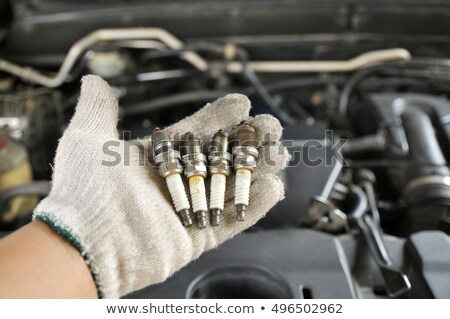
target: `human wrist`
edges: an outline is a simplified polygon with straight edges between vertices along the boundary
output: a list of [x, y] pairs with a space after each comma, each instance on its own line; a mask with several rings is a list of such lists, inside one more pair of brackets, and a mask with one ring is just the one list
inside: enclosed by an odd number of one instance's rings
[[[96, 290], [96, 297], [104, 298], [105, 294], [100, 284], [99, 274], [94, 264], [92, 254], [93, 247], [91, 243], [94, 242], [93, 246], [101, 244], [96, 242], [90, 238], [96, 231], [89, 231], [92, 226], [92, 219], [81, 217], [86, 216], [85, 211], [85, 207], [78, 207], [78, 210], [70, 205], [62, 203], [50, 196], [40, 202], [33, 215], [33, 222], [38, 222], [43, 224], [66, 243], [71, 252], [76, 255], [70, 254], [74, 259], [78, 260], [78, 268], [82, 268], [79, 263], [81, 258], [82, 266], [88, 269], [89, 275], [95, 286]], [[80, 218], [76, 218], [77, 222], [71, 222], [70, 217], [80, 216]], [[61, 212], [63, 213], [57, 214], [54, 212]]]
[[71, 283], [79, 296], [84, 298], [97, 298], [98, 296], [92, 275], [85, 261], [76, 247], [63, 236], [59, 234], [48, 224], [41, 220], [35, 220], [29, 225], [32, 227], [36, 237], [42, 238], [41, 240], [46, 243], [46, 247], [54, 257], [54, 267], [57, 269], [65, 269], [65, 272], [72, 274], [71, 278], [66, 279], [71, 281]]
[[82, 258], [76, 249], [44, 223], [40, 221], [34, 221], [14, 232], [0, 241], [0, 255], [8, 256], [8, 259], [0, 259], [0, 298], [97, 298], [95, 287], [91, 276]]

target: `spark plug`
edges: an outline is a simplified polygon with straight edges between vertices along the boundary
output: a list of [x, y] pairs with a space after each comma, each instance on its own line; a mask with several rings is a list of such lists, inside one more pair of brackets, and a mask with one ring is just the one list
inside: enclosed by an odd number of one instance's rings
[[185, 154], [182, 158], [185, 165], [184, 174], [188, 180], [193, 210], [196, 217], [197, 224], [199, 228], [205, 228], [207, 224], [207, 205], [205, 185], [204, 179], [205, 179], [207, 175], [206, 156], [202, 153], [200, 140], [195, 137], [193, 133], [189, 132], [184, 135], [184, 148]]
[[190, 216], [190, 206], [181, 175], [183, 171], [183, 168], [180, 161], [180, 155], [179, 151], [175, 150], [168, 134], [162, 131], [157, 127], [152, 134], [153, 146], [154, 160], [158, 167], [159, 173], [166, 181], [175, 209], [179, 215], [183, 225], [186, 227], [192, 225], [192, 220]]
[[232, 160], [231, 153], [227, 152], [229, 141], [229, 136], [227, 132], [223, 130], [220, 130], [213, 136], [208, 157], [210, 165], [209, 166], [211, 176], [210, 197], [211, 223], [212, 226], [219, 226], [221, 221], [221, 217], [224, 207], [224, 201], [226, 184], [226, 180], [229, 174], [229, 170]]
[[251, 175], [256, 165], [259, 155], [258, 148], [258, 143], [256, 139], [256, 132], [254, 128], [248, 124], [244, 124], [238, 128], [236, 134], [237, 142], [233, 149], [234, 162], [233, 165], [236, 173], [235, 188], [235, 200], [234, 200], [237, 212], [235, 217], [239, 221], [245, 221], [246, 210], [249, 203], [249, 199], [251, 179]]

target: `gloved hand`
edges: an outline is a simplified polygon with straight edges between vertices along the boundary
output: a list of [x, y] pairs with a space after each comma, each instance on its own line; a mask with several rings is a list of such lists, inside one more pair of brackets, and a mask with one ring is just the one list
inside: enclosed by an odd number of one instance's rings
[[[81, 94], [74, 116], [59, 143], [55, 159], [51, 193], [36, 208], [33, 216], [34, 220], [42, 220], [67, 239], [79, 250], [92, 273], [100, 297], [116, 298], [147, 286], [161, 282], [206, 251], [216, 247], [221, 243], [254, 224], [284, 196], [283, 183], [274, 174], [285, 167], [289, 156], [286, 149], [273, 142], [280, 140], [282, 128], [277, 120], [271, 116], [265, 115], [249, 118], [250, 101], [243, 95], [231, 94], [208, 105], [191, 116], [166, 129], [170, 135], [191, 131], [201, 138], [207, 138], [220, 129], [229, 129], [246, 120], [256, 128], [259, 139], [263, 140], [267, 132], [271, 137], [271, 143], [266, 137], [259, 162], [253, 176], [246, 222], [236, 222], [235, 217], [235, 208], [233, 203], [234, 181], [233, 175], [229, 178], [222, 224], [218, 227], [209, 226], [205, 229], [199, 229], [194, 226], [187, 228], [183, 227], [173, 207], [165, 181], [158, 174], [158, 170], [143, 158], [147, 151], [147, 140], [140, 140], [139, 147], [119, 139], [116, 127], [118, 119], [118, 101], [113, 91], [104, 80], [96, 76], [85, 76], [82, 81]], [[119, 164], [110, 165], [114, 157], [104, 151], [105, 144], [122, 156]]]

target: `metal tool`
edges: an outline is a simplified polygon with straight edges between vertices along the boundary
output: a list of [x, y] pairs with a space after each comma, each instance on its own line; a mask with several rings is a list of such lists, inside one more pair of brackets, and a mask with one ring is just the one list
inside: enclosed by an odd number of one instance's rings
[[380, 270], [385, 282], [386, 291], [390, 297], [399, 297], [411, 290], [411, 285], [408, 278], [398, 267], [391, 258], [383, 239], [383, 233], [379, 226], [375, 221], [372, 215], [367, 213], [369, 206], [366, 195], [360, 187], [352, 185], [351, 190], [357, 199], [357, 204], [352, 213], [348, 217], [350, 224], [358, 233], [362, 234]]

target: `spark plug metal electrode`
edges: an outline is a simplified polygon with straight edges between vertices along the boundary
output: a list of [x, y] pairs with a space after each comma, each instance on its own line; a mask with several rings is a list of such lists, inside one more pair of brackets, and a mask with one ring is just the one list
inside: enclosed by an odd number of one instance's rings
[[237, 129], [236, 136], [236, 144], [233, 148], [233, 152], [234, 160], [233, 165], [236, 173], [235, 188], [235, 200], [234, 200], [237, 212], [235, 217], [239, 221], [245, 221], [246, 210], [249, 204], [250, 189], [251, 179], [251, 175], [256, 166], [257, 162], [259, 158], [258, 143], [256, 139], [256, 130], [247, 123], [242, 125]]
[[232, 162], [232, 155], [227, 151], [229, 143], [229, 135], [225, 130], [220, 130], [214, 134], [210, 147], [208, 156], [209, 162], [209, 168], [211, 176], [210, 197], [211, 223], [212, 226], [219, 226], [224, 207], [224, 203], [226, 184], [226, 180], [229, 174], [229, 168]]
[[189, 182], [189, 186], [193, 210], [196, 217], [197, 224], [199, 228], [205, 228], [207, 225], [207, 209], [208, 211], [206, 196], [205, 181], [204, 181], [207, 175], [207, 157], [202, 153], [201, 142], [198, 138], [195, 137], [193, 133], [189, 132], [184, 135], [184, 155], [181, 157], [185, 165], [184, 173]]
[[159, 174], [165, 179], [174, 205], [175, 209], [179, 215], [183, 225], [186, 227], [192, 225], [192, 220], [190, 216], [190, 206], [181, 175], [183, 172], [183, 167], [180, 161], [180, 155], [179, 151], [175, 150], [168, 134], [158, 128], [152, 133], [154, 161], [157, 165], [159, 170]]

